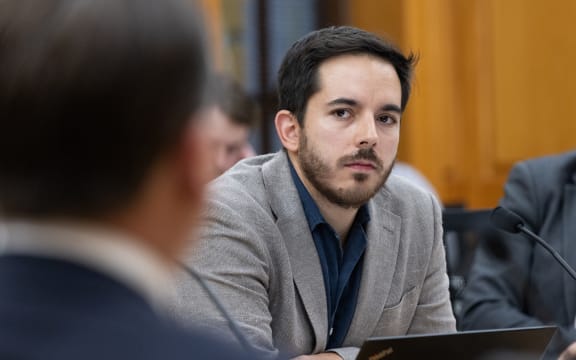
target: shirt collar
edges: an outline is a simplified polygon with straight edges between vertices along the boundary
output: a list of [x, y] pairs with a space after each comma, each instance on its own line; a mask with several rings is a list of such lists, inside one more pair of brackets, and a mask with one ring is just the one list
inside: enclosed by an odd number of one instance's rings
[[321, 213], [317, 205], [311, 196], [296, 172], [292, 163], [289, 158], [288, 161], [292, 178], [299, 195], [303, 208], [306, 218], [307, 218], [310, 230], [313, 231], [318, 225], [323, 224], [327, 224]]
[[4, 244], [2, 252], [9, 254], [18, 254], [54, 258], [78, 263], [105, 274], [121, 282], [143, 296], [158, 311], [165, 314], [175, 296], [175, 286], [173, 282], [173, 274], [168, 264], [157, 256], [153, 251], [128, 235], [110, 229], [74, 223], [60, 222], [11, 221], [0, 224], [0, 242]]

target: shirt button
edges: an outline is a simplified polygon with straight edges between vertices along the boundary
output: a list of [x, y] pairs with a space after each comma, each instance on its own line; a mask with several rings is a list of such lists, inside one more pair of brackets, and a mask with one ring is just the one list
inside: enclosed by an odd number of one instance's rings
[[329, 334], [331, 337], [332, 335], [334, 330], [333, 326], [331, 329], [330, 327]]

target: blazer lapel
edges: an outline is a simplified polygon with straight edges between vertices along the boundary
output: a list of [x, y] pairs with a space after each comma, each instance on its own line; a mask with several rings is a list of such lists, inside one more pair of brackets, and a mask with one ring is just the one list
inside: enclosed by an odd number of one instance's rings
[[361, 343], [371, 335], [385, 306], [392, 282], [400, 243], [400, 230], [401, 222], [399, 217], [387, 210], [386, 204], [389, 200], [390, 195], [386, 190], [383, 197], [379, 196], [370, 203], [370, 213], [371, 219], [367, 234], [368, 242], [364, 260], [364, 267], [362, 275], [362, 283], [359, 291], [357, 304], [354, 317], [350, 327], [355, 335], [354, 339], [347, 337], [347, 342]]
[[289, 169], [287, 156], [284, 152], [280, 152], [275, 155], [274, 159], [266, 164], [262, 169], [264, 182], [272, 211], [277, 218], [277, 225], [285, 241], [285, 245], [289, 254], [289, 258], [295, 285], [313, 329], [316, 340], [316, 349], [323, 349], [326, 345], [328, 329], [328, 321], [325, 286], [319, 259], [297, 191], [293, 183]]
[[[576, 222], [574, 218], [576, 214], [576, 185], [571, 183], [565, 185], [564, 192], [563, 227], [563, 255], [568, 263], [573, 267], [576, 262]], [[564, 274], [563, 276], [565, 292], [564, 291], [566, 308], [570, 318], [574, 318], [576, 314], [576, 281], [568, 274], [562, 270]]]

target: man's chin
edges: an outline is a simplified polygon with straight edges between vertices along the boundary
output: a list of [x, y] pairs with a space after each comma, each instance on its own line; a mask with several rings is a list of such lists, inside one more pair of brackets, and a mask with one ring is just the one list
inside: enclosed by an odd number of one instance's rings
[[361, 184], [360, 186], [358, 183], [350, 187], [339, 193], [338, 198], [332, 197], [333, 202], [339, 206], [345, 208], [358, 208], [365, 204], [376, 194], [379, 189], [374, 184], [370, 185], [366, 184]]

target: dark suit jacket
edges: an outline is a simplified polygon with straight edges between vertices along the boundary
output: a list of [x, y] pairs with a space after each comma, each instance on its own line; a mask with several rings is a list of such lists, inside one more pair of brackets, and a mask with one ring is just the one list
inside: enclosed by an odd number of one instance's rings
[[[576, 338], [574, 327], [576, 312], [576, 281], [571, 278], [549, 253], [540, 246], [518, 234], [506, 234], [502, 242], [490, 246], [483, 246], [478, 249], [474, 265], [464, 292], [463, 316], [459, 321], [459, 328], [464, 329], [500, 328], [554, 324], [562, 326], [561, 336], [556, 337], [549, 348], [554, 357]], [[517, 164], [512, 170], [505, 188], [505, 195], [500, 204], [521, 215], [529, 229], [539, 235], [560, 253], [572, 267], [576, 267], [576, 152], [534, 159]]]
[[108, 360], [112, 359], [131, 360], [174, 359], [233, 359], [243, 358], [241, 352], [233, 352], [226, 346], [202, 335], [185, 332], [157, 315], [146, 301], [130, 289], [111, 278], [84, 267], [67, 262], [36, 257], [8, 255], [0, 257], [0, 359], [26, 360], [30, 359], [57, 360]]

